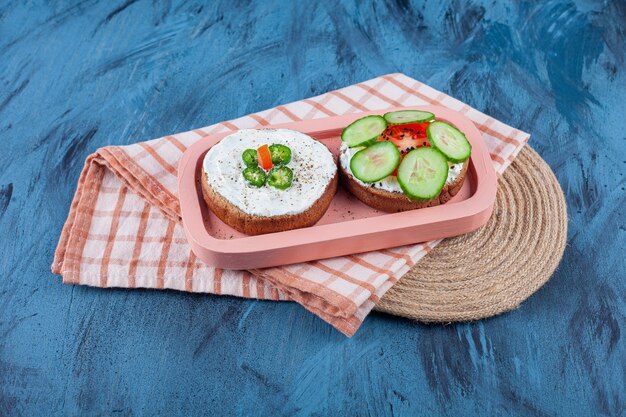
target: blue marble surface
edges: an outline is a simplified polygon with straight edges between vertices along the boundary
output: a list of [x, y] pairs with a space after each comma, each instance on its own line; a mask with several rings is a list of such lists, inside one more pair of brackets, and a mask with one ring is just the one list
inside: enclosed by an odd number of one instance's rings
[[[624, 212], [626, 176], [626, 1], [548, 1], [503, 3], [484, 0], [412, 2], [298, 2], [90, 0], [76, 2], [0, 1], [0, 415], [280, 415], [429, 416], [441, 415], [626, 416], [626, 225]], [[109, 290], [64, 285], [50, 271], [53, 254], [85, 156], [104, 145], [128, 143], [206, 125], [334, 89], [390, 72], [402, 72], [448, 93], [505, 122], [532, 133], [531, 144], [553, 168], [567, 197], [570, 222], [566, 255], [552, 279], [516, 311], [477, 323], [430, 326], [375, 313], [350, 340], [297, 305], [172, 292]]]

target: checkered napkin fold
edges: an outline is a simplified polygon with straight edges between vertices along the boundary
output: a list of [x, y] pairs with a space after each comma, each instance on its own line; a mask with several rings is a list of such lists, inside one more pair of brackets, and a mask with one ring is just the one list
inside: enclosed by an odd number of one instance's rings
[[198, 260], [187, 243], [181, 223], [179, 202], [177, 196], [177, 164], [184, 150], [205, 136], [221, 132], [393, 107], [438, 104], [463, 113], [474, 122], [483, 135], [496, 170], [502, 173], [528, 140], [529, 135], [506, 125], [446, 95], [402, 74], [390, 74], [321, 95], [211, 126], [127, 146], [112, 146], [99, 149], [86, 160], [55, 255], [52, 272], [62, 275], [64, 283], [80, 284], [99, 287], [153, 288], [232, 295], [248, 298], [295, 301], [347, 335], [352, 336], [378, 301], [395, 282], [436, 245], [437, 241], [286, 266], [246, 271], [221, 270]]

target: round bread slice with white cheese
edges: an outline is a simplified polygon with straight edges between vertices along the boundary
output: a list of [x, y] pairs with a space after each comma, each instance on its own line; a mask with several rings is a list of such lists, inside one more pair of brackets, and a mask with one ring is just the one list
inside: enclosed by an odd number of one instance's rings
[[348, 147], [343, 141], [340, 148], [339, 167], [340, 180], [343, 186], [364, 203], [376, 209], [386, 212], [398, 212], [434, 206], [448, 202], [462, 187], [465, 179], [469, 161], [454, 164], [450, 163], [445, 184], [439, 195], [427, 201], [418, 201], [409, 199], [403, 192], [396, 176], [390, 175], [376, 182], [366, 183], [355, 177], [351, 171], [350, 162], [352, 158], [362, 147]]
[[[331, 153], [322, 143], [301, 132], [285, 129], [244, 129], [225, 137], [208, 151], [203, 161], [202, 186], [204, 200], [215, 215], [234, 229], [246, 234], [253, 235], [276, 232], [311, 226], [321, 219], [328, 208], [337, 188], [338, 181], [337, 166]], [[293, 174], [288, 187], [283, 189], [270, 185], [269, 179], [260, 185], [252, 185], [242, 173], [247, 167], [241, 155], [248, 149], [257, 150], [272, 145], [283, 145], [291, 149], [291, 159], [283, 165]], [[265, 174], [270, 178], [272, 171], [263, 167]], [[255, 165], [254, 170], [262, 169]]]

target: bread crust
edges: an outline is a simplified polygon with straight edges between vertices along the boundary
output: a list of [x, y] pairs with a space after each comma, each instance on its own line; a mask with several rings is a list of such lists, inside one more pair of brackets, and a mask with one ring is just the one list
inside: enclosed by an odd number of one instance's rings
[[439, 195], [431, 200], [423, 201], [417, 201], [411, 200], [402, 193], [393, 192], [363, 185], [354, 178], [351, 173], [347, 172], [338, 160], [338, 168], [341, 184], [362, 202], [376, 209], [386, 212], [394, 213], [416, 209], [435, 206], [448, 202], [462, 188], [465, 178], [469, 162], [465, 161], [462, 169], [458, 177], [453, 182], [446, 184]]
[[321, 219], [328, 208], [338, 187], [338, 175], [336, 171], [320, 198], [314, 202], [312, 206], [303, 212], [291, 215], [263, 216], [248, 214], [222, 196], [209, 185], [207, 174], [202, 172], [202, 189], [204, 200], [213, 213], [225, 223], [240, 232], [250, 235], [256, 235], [283, 231], [311, 226]]

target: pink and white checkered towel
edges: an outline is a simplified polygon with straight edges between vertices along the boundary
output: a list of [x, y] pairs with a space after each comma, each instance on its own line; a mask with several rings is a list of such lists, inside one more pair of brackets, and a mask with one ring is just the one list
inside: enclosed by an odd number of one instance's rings
[[393, 284], [436, 245], [437, 241], [287, 266], [248, 271], [221, 270], [199, 261], [191, 251], [184, 234], [177, 195], [177, 167], [179, 159], [186, 149], [204, 136], [221, 132], [371, 110], [381, 110], [394, 106], [441, 105], [463, 113], [474, 122], [483, 135], [496, 171], [501, 175], [528, 140], [529, 135], [502, 123], [446, 95], [402, 74], [390, 74], [338, 90], [211, 126], [127, 146], [114, 146], [102, 148], [87, 158], [55, 255], [52, 271], [63, 276], [63, 282], [101, 287], [150, 288], [166, 288], [184, 291], [234, 295], [249, 298], [296, 301], [347, 335], [352, 336], [377, 302]]

